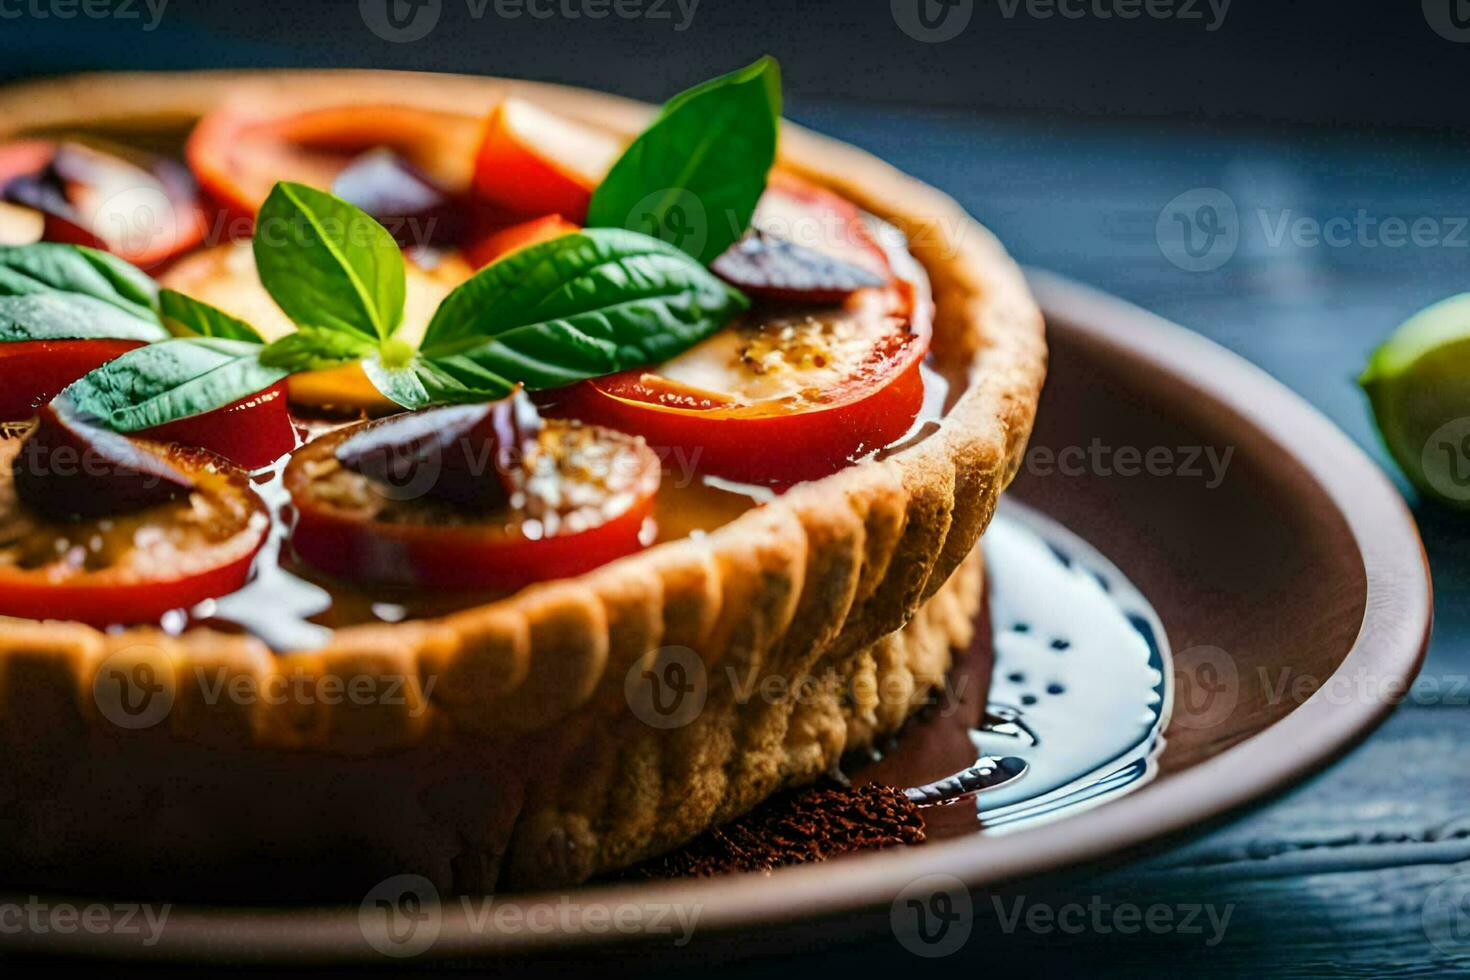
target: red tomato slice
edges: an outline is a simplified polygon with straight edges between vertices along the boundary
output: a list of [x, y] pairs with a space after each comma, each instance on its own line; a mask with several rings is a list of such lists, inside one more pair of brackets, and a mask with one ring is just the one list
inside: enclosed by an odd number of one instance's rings
[[464, 257], [475, 269], [481, 268], [505, 256], [521, 249], [579, 231], [579, 226], [567, 221], [556, 213], [503, 228], [464, 248]]
[[0, 343], [0, 421], [18, 421], [32, 417], [37, 409], [74, 381], [104, 363], [142, 345], [139, 341], [126, 340], [88, 339], [87, 340], [21, 341]]
[[164, 613], [236, 591], [247, 580], [254, 557], [267, 538], [269, 513], [243, 473], [202, 452], [158, 447], [170, 464], [187, 474], [194, 485], [187, 497], [131, 513], [89, 519], [53, 521], [33, 514], [18, 502], [10, 466], [22, 440], [13, 438], [0, 444], [0, 615], [78, 621], [101, 627], [157, 621]]
[[[640, 440], [593, 427], [549, 421], [520, 463], [544, 488], [526, 485], [525, 501], [494, 512], [467, 511], [430, 498], [425, 488], [387, 486], [339, 464], [335, 453], [342, 443], [370, 426], [389, 424], [391, 419], [350, 427], [311, 442], [294, 454], [283, 475], [296, 512], [291, 544], [302, 560], [329, 574], [359, 583], [449, 589], [513, 589], [534, 582], [576, 575], [643, 548], [642, 530], [650, 514], [661, 475], [659, 460]], [[542, 494], [553, 484], [560, 491], [554, 500]]]
[[0, 197], [44, 215], [43, 239], [105, 249], [146, 270], [157, 268], [173, 257], [202, 243], [208, 224], [192, 178], [187, 169], [166, 158], [72, 142], [25, 140], [0, 146]]
[[297, 446], [296, 430], [288, 411], [287, 382], [282, 381], [262, 391], [212, 411], [178, 420], [137, 433], [140, 437], [159, 442], [169, 442], [206, 449], [248, 470], [256, 470], [272, 464]]
[[232, 228], [238, 237], [250, 234], [250, 222], [276, 182], [288, 179], [329, 191], [339, 173], [365, 152], [387, 148], [423, 172], [448, 192], [459, 193], [468, 187], [473, 158], [480, 134], [478, 122], [468, 117], [410, 106], [384, 105], [348, 105], [284, 114], [254, 106], [232, 105], [211, 112], [198, 123], [187, 142], [186, 157], [202, 187], [230, 217], [241, 220], [242, 228]]
[[559, 214], [574, 223], [584, 222], [592, 193], [622, 152], [622, 143], [608, 133], [578, 124], [516, 98], [506, 98], [495, 106], [485, 124], [483, 139], [475, 162], [474, 189], [487, 200], [519, 214], [536, 215]]
[[928, 329], [918, 332], [894, 332], [873, 344], [840, 381], [822, 390], [817, 398], [786, 397], [746, 402], [637, 369], [575, 385], [556, 403], [555, 412], [643, 436], [656, 449], [679, 447], [700, 471], [736, 481], [782, 486], [830, 475], [865, 454], [894, 443], [910, 430], [925, 400], [921, 365], [929, 343]]
[[744, 482], [781, 486], [826, 476], [866, 454], [899, 440], [910, 430], [924, 403], [922, 363], [930, 342], [932, 309], [924, 288], [896, 276], [887, 254], [871, 234], [860, 210], [829, 191], [785, 175], [775, 174], [754, 220], [761, 229], [875, 272], [888, 286], [858, 289], [840, 307], [796, 304], [760, 307], [708, 340], [658, 368], [629, 371], [589, 381], [555, 396], [554, 412], [644, 436], [656, 449], [679, 448], [704, 473]]

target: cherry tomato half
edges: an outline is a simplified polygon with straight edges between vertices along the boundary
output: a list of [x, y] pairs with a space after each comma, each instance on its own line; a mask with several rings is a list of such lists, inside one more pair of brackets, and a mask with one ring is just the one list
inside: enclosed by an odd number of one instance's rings
[[66, 141], [24, 140], [0, 145], [0, 199], [32, 210], [44, 216], [43, 239], [104, 249], [144, 269], [151, 270], [200, 244], [209, 228], [189, 170], [172, 160], [126, 149]]
[[497, 230], [483, 238], [466, 246], [464, 256], [471, 266], [478, 269], [516, 251], [556, 238], [579, 231], [579, 227], [554, 213]]
[[302, 560], [329, 574], [359, 583], [452, 589], [513, 589], [530, 583], [580, 574], [643, 548], [641, 533], [650, 513], [661, 475], [659, 460], [638, 439], [594, 427], [549, 421], [517, 463], [524, 499], [489, 512], [467, 511], [436, 499], [417, 478], [434, 479], [432, 469], [389, 485], [343, 466], [336, 453], [345, 441], [371, 427], [395, 423], [390, 419], [354, 426], [317, 439], [295, 452], [283, 476], [296, 513], [290, 544]]
[[296, 430], [288, 412], [287, 382], [282, 381], [266, 389], [209, 412], [176, 420], [138, 433], [140, 437], [159, 442], [169, 442], [206, 449], [248, 470], [255, 470], [272, 464], [297, 446]]
[[154, 446], [174, 468], [186, 474], [194, 486], [184, 498], [126, 513], [75, 520], [51, 520], [32, 511], [18, 500], [11, 468], [22, 441], [14, 437], [0, 442], [0, 615], [78, 621], [99, 627], [157, 621], [164, 613], [236, 591], [247, 580], [254, 557], [266, 539], [269, 523], [268, 511], [242, 472], [198, 450]]
[[104, 363], [142, 345], [140, 341], [124, 340], [88, 339], [49, 341], [17, 341], [0, 343], [0, 421], [16, 421], [31, 418], [39, 406], [44, 405], [69, 384]]
[[388, 149], [453, 194], [466, 189], [481, 127], [468, 117], [416, 107], [393, 105], [347, 105], [290, 113], [273, 112], [254, 105], [226, 105], [206, 115], [196, 126], [186, 145], [186, 158], [201, 186], [230, 217], [245, 220], [243, 233], [276, 182], [287, 179], [330, 191], [339, 175], [364, 153]]

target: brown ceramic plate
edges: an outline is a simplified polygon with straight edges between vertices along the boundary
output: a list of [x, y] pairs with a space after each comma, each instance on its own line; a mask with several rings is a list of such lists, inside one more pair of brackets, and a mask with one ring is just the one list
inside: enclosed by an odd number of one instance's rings
[[[1033, 282], [1048, 316], [1053, 362], [1031, 455], [1012, 494], [1071, 528], [1110, 558], [1153, 602], [1175, 651], [1175, 704], [1157, 779], [1136, 793], [1062, 820], [1000, 837], [971, 836], [759, 876], [592, 887], [548, 898], [497, 896], [493, 906], [511, 927], [485, 928], [471, 909], [450, 902], [394, 952], [487, 960], [526, 955], [562, 959], [617, 948], [636, 938], [660, 955], [700, 962], [835, 934], [890, 928], [895, 899], [957, 878], [973, 888], [1129, 856], [1259, 799], [1319, 770], [1380, 722], [1419, 669], [1430, 623], [1430, 581], [1415, 526], [1394, 487], [1344, 435], [1281, 384], [1216, 345], [1126, 304], [1048, 276]], [[157, 943], [144, 946], [134, 934], [0, 935], [8, 943], [75, 954], [246, 962], [384, 959], [364, 938], [358, 904], [334, 908], [274, 909], [175, 906]], [[581, 911], [637, 909], [647, 923], [659, 907], [698, 914], [693, 940], [683, 946], [602, 920], [577, 925]], [[1233, 454], [1218, 484], [1204, 463], [1206, 447]]]

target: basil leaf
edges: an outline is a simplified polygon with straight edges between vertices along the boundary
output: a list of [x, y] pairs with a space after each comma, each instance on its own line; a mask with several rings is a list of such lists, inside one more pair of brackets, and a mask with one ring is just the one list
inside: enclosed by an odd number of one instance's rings
[[726, 250], [748, 227], [775, 159], [781, 106], [780, 79], [778, 64], [768, 56], [748, 67], [704, 83], [671, 99], [653, 123], [633, 142], [592, 195], [587, 220], [589, 227], [618, 227], [647, 233], [680, 247], [707, 265]]
[[442, 369], [439, 363], [417, 355], [407, 365], [392, 367], [384, 364], [381, 358], [375, 356], [364, 359], [363, 368], [368, 378], [383, 395], [403, 407], [412, 410], [433, 405], [475, 403], [497, 400], [510, 394], [515, 385], [503, 379], [497, 379], [476, 387], [466, 385]]
[[260, 345], [216, 338], [177, 338], [135, 349], [85, 375], [63, 392], [83, 421], [94, 421], [120, 432], [134, 432], [220, 408], [265, 389], [285, 377], [288, 372], [259, 363]]
[[58, 243], [39, 243], [23, 246], [0, 246], [0, 341], [91, 339], [123, 339], [150, 342], [168, 337], [153, 306], [155, 288], [146, 275], [119, 259], [96, 250]]
[[665, 360], [708, 336], [749, 305], [747, 300], [677, 248], [645, 235], [617, 229], [590, 229], [524, 249], [486, 267], [447, 296], [432, 318], [421, 347], [421, 359], [431, 363], [440, 388], [463, 401], [483, 400], [481, 392], [505, 392], [514, 381], [534, 390], [559, 387], [588, 378]]
[[89, 248], [59, 243], [44, 242], [21, 246], [0, 246], [0, 297], [49, 292], [84, 295], [115, 306], [141, 319], [157, 320], [155, 309], [157, 286], [144, 272], [110, 254]]
[[38, 292], [15, 295], [0, 295], [0, 342], [15, 341], [90, 339], [115, 339], [151, 342], [167, 339], [169, 334], [156, 319], [149, 319], [126, 311], [120, 306], [79, 293]]
[[158, 297], [161, 316], [170, 330], [205, 337], [215, 337], [263, 344], [263, 338], [252, 326], [215, 307], [171, 289], [162, 289]]
[[314, 328], [300, 330], [279, 339], [268, 345], [260, 355], [261, 364], [294, 372], [330, 369], [355, 360], [372, 353], [376, 349], [373, 344], [355, 335]]
[[297, 183], [277, 182], [257, 216], [253, 248], [261, 283], [288, 317], [300, 327], [349, 333], [373, 341], [387, 340], [401, 324], [405, 299], [405, 272], [402, 254], [392, 236], [365, 211], [324, 192]]

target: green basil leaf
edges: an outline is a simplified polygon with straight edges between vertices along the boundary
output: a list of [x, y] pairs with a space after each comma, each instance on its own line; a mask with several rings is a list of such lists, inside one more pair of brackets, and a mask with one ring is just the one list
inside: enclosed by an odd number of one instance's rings
[[780, 75], [777, 63], [767, 56], [748, 67], [704, 83], [671, 99], [653, 123], [632, 143], [591, 196], [587, 226], [624, 228], [649, 234], [674, 244], [707, 265], [741, 236], [748, 227], [775, 159], [781, 107]]
[[349, 333], [378, 343], [390, 338], [402, 321], [405, 298], [405, 272], [403, 256], [391, 235], [365, 211], [324, 192], [297, 183], [277, 183], [257, 215], [253, 249], [261, 282], [286, 315], [300, 327]]
[[264, 343], [260, 334], [249, 324], [211, 305], [170, 289], [162, 289], [158, 296], [160, 312], [166, 326], [180, 335], [190, 335], [228, 339], [257, 343]]
[[618, 229], [590, 229], [524, 249], [486, 267], [447, 296], [432, 318], [421, 347], [421, 359], [431, 363], [444, 391], [460, 392], [458, 400], [477, 401], [481, 392], [507, 390], [517, 381], [534, 390], [560, 387], [585, 379], [668, 359], [718, 330], [749, 301], [675, 247], [645, 235]]
[[0, 246], [0, 296], [53, 292], [84, 295], [114, 305], [142, 319], [157, 319], [155, 312], [157, 287], [145, 273], [115, 256], [94, 249], [66, 244], [44, 242], [20, 246]]
[[167, 339], [169, 334], [156, 319], [148, 319], [126, 311], [117, 305], [78, 293], [34, 292], [18, 295], [0, 295], [0, 342], [46, 340], [103, 339], [137, 340], [147, 343]]
[[265, 389], [288, 375], [284, 370], [263, 366], [259, 360], [261, 345], [217, 338], [177, 338], [135, 349], [85, 375], [63, 392], [83, 420], [99, 423], [119, 432], [135, 432], [220, 408]]
[[0, 246], [0, 341], [87, 339], [123, 339], [150, 342], [168, 337], [154, 308], [155, 287], [145, 274], [119, 259], [96, 250], [58, 243], [39, 243], [22, 246]]
[[300, 330], [274, 341], [265, 348], [260, 358], [262, 364], [294, 372], [330, 369], [359, 359], [376, 351], [375, 345], [356, 335], [314, 328]]
[[402, 366], [388, 366], [377, 355], [363, 360], [363, 369], [368, 378], [383, 395], [406, 409], [413, 410], [433, 405], [475, 403], [497, 400], [510, 394], [515, 385], [502, 379], [476, 387], [468, 386], [448, 373], [435, 361], [419, 356]]

